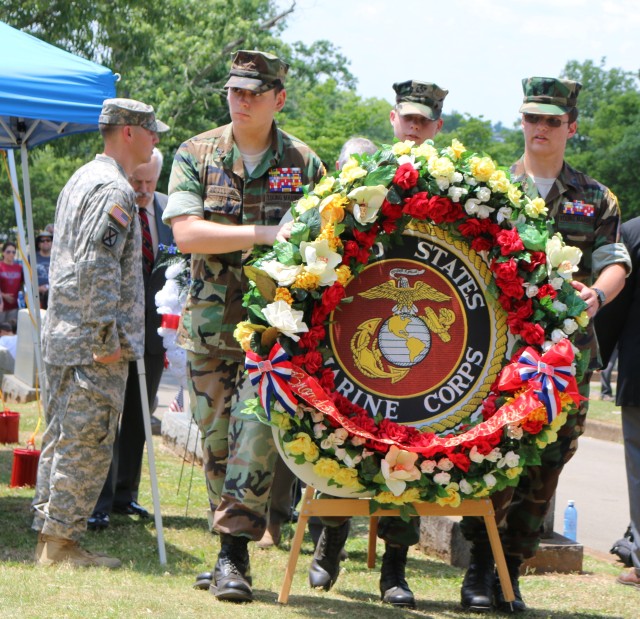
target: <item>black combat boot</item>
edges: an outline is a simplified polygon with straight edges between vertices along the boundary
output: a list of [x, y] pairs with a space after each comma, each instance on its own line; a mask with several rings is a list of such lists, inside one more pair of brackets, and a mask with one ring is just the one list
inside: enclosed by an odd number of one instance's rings
[[251, 586], [250, 563], [247, 545], [250, 539], [244, 537], [221, 534], [221, 547], [217, 562], [214, 569], [210, 591], [219, 600], [237, 602], [251, 602], [253, 598]]
[[309, 582], [311, 587], [323, 589], [328, 592], [336, 581], [339, 574], [340, 566], [341, 553], [349, 533], [350, 527], [349, 520], [348, 520], [336, 527], [324, 526], [316, 547], [313, 559], [310, 566], [309, 573]]
[[474, 545], [471, 550], [470, 563], [464, 578], [461, 590], [461, 603], [463, 608], [478, 612], [486, 612], [492, 610], [495, 578], [495, 569], [493, 555], [489, 545]]
[[519, 574], [522, 561], [519, 557], [507, 556], [506, 559], [509, 576], [514, 593], [515, 599], [513, 602], [506, 602], [497, 574], [495, 580], [495, 591], [496, 607], [502, 612], [511, 613], [522, 612], [526, 610], [526, 605], [522, 597], [519, 587]]
[[405, 573], [407, 558], [408, 546], [395, 546], [387, 543], [382, 561], [380, 583], [380, 588], [382, 601], [398, 607], [406, 607], [415, 608], [415, 598], [405, 578]]

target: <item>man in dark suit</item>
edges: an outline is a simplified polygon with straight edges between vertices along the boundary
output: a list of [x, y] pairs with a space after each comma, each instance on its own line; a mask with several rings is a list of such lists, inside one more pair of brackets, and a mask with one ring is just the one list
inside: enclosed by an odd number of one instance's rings
[[640, 365], [637, 359], [637, 352], [640, 347], [640, 216], [622, 224], [622, 238], [630, 254], [632, 263], [632, 274], [626, 281], [625, 286], [621, 293], [597, 315], [595, 324], [603, 360], [605, 364], [616, 344], [618, 345], [618, 375], [616, 393], [616, 404], [621, 406], [622, 426], [630, 510], [630, 525], [633, 538], [631, 556], [633, 565], [631, 569], [623, 572], [616, 578], [619, 583], [640, 588]]
[[[162, 154], [155, 148], [150, 162], [136, 168], [129, 180], [136, 193], [136, 200], [139, 210], [141, 228], [143, 260], [143, 277], [145, 292], [145, 349], [144, 360], [146, 372], [147, 393], [150, 411], [156, 396], [164, 367], [164, 348], [157, 330], [160, 325], [160, 317], [156, 311], [155, 296], [165, 283], [165, 267], [153, 266], [158, 257], [158, 245], [170, 245], [173, 241], [171, 229], [162, 222], [162, 214], [167, 202], [167, 195], [155, 191], [162, 167]], [[111, 512], [133, 515], [148, 519], [150, 513], [137, 502], [145, 437], [137, 365], [135, 361], [130, 363], [125, 395], [124, 406], [110, 470], [88, 526], [92, 531], [108, 527]]]

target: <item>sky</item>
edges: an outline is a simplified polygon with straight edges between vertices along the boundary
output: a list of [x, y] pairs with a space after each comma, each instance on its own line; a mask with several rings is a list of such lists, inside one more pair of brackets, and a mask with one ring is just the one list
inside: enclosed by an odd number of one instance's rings
[[[435, 83], [449, 91], [444, 106], [444, 113], [466, 113], [511, 127], [518, 118], [518, 110], [522, 100], [521, 79], [530, 76], [559, 76], [568, 60], [600, 62], [606, 56], [605, 69], [617, 68], [637, 72], [640, 66], [640, 1], [629, 0], [401, 0], [296, 0], [295, 11], [288, 16], [283, 37], [289, 43], [300, 40], [307, 44], [320, 39], [330, 40], [351, 62], [349, 69], [358, 80], [357, 91], [360, 96], [382, 98], [394, 103], [393, 83], [413, 79]], [[278, 0], [278, 7], [290, 7], [293, 0]]]

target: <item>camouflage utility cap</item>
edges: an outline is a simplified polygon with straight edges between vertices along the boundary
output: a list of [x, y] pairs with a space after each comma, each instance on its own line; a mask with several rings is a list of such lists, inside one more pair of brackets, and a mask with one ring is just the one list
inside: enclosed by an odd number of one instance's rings
[[258, 93], [265, 92], [272, 89], [278, 85], [284, 85], [286, 75], [290, 66], [274, 55], [265, 52], [250, 50], [241, 50], [236, 52], [233, 58], [228, 80], [224, 87], [227, 88], [231, 87], [243, 89]]
[[158, 133], [166, 132], [170, 129], [166, 124], [156, 119], [153, 107], [138, 101], [132, 99], [122, 98], [111, 98], [104, 101], [98, 123], [108, 125], [124, 125], [139, 126]]
[[577, 105], [577, 97], [583, 85], [576, 81], [545, 77], [531, 77], [522, 79], [522, 84], [524, 95], [523, 103], [518, 112], [548, 115], [564, 115]]
[[435, 84], [412, 80], [393, 84], [396, 95], [396, 109], [400, 115], [418, 114], [432, 120], [438, 120], [441, 116], [444, 99], [449, 92], [441, 88]]

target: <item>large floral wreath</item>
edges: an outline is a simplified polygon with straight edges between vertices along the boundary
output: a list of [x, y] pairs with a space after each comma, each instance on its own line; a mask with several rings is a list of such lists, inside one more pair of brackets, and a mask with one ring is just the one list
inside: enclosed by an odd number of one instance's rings
[[[564, 245], [560, 235], [552, 231], [543, 199], [528, 199], [491, 158], [469, 152], [456, 140], [439, 152], [429, 141], [418, 147], [407, 141], [384, 147], [373, 156], [353, 156], [339, 173], [325, 177], [293, 205], [294, 222], [290, 240], [261, 250], [245, 269], [251, 285], [243, 300], [249, 319], [239, 324], [235, 334], [246, 353], [246, 366], [251, 380], [259, 389], [259, 398], [246, 402], [246, 408], [279, 428], [283, 452], [299, 465], [312, 463], [314, 474], [334, 487], [368, 493], [376, 504], [400, 506], [405, 516], [413, 512], [412, 503], [419, 500], [457, 506], [462, 499], [483, 497], [516, 483], [527, 466], [539, 462], [539, 451], [557, 438], [557, 431], [576, 410], [580, 399], [576, 385], [586, 360], [571, 342], [588, 324], [585, 305], [570, 282], [581, 257], [580, 249]], [[513, 347], [488, 395], [478, 409], [451, 430], [438, 434], [370, 415], [335, 390], [333, 371], [324, 366], [326, 326], [331, 313], [347, 300], [344, 286], [368, 265], [375, 242], [387, 247], [400, 242], [404, 229], [421, 221], [443, 229], [454, 239], [465, 243], [485, 260], [493, 275], [487, 294], [505, 310]]]

